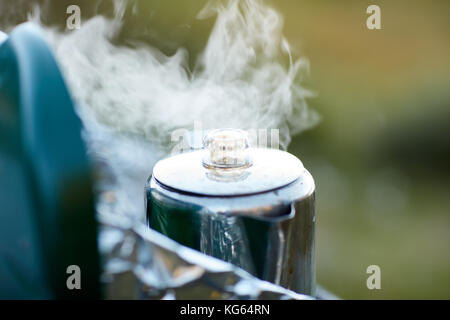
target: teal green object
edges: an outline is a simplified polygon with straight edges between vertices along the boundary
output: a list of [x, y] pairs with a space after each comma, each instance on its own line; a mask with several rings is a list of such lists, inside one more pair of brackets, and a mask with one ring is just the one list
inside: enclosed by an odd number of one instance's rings
[[[85, 145], [81, 137], [81, 122], [75, 113], [73, 103], [55, 60], [37, 27], [30, 24], [18, 26], [6, 41], [0, 44], [0, 278], [0, 299], [70, 299], [75, 298], [94, 299], [101, 298], [99, 280], [99, 261], [97, 245], [97, 228], [90, 165], [87, 157]], [[68, 289], [67, 280], [71, 275], [66, 269], [71, 265], [76, 265], [80, 268], [81, 289]]]

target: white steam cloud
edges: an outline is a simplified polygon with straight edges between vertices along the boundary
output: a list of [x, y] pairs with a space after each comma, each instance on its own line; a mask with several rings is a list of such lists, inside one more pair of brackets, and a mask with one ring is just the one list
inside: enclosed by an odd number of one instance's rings
[[[115, 193], [123, 209], [131, 214], [142, 215], [143, 201], [143, 186], [155, 161], [166, 154], [171, 131], [180, 128], [192, 128], [194, 121], [201, 121], [203, 128], [280, 129], [280, 146], [286, 149], [291, 136], [311, 127], [317, 123], [318, 115], [308, 108], [305, 99], [311, 94], [298, 84], [308, 65], [305, 59], [294, 60], [291, 56], [288, 44], [282, 34], [283, 19], [277, 12], [258, 0], [211, 1], [199, 14], [199, 19], [217, 14], [216, 21], [204, 51], [199, 56], [193, 70], [189, 70], [187, 50], [181, 48], [172, 56], [166, 56], [158, 49], [142, 43], [135, 44], [133, 48], [115, 45], [112, 41], [121, 28], [125, 1], [116, 1], [116, 19], [108, 19], [102, 16], [97, 16], [83, 23], [81, 29], [63, 33], [47, 28], [47, 33], [67, 80], [72, 93], [79, 106], [78, 111], [85, 125], [90, 148], [95, 157], [108, 164], [117, 180]], [[287, 66], [282, 63], [283, 57], [288, 57], [290, 62]]]

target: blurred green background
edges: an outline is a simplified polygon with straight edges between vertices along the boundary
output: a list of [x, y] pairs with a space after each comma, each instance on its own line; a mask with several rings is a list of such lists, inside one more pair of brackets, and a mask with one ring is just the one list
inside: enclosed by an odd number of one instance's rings
[[[339, 297], [358, 299], [387, 299], [450, 298], [450, 138], [450, 1], [428, 1], [400, 0], [394, 1], [276, 0], [269, 2], [285, 16], [285, 34], [297, 55], [309, 57], [311, 73], [304, 84], [318, 95], [308, 103], [321, 114], [322, 120], [317, 127], [294, 138], [288, 150], [302, 159], [317, 181], [317, 281]], [[207, 1], [201, 0], [142, 0], [132, 2], [128, 14], [132, 15], [132, 4], [138, 8], [130, 19], [125, 16], [124, 37], [147, 41], [170, 54], [179, 46], [188, 47], [192, 61], [205, 44], [214, 20], [197, 21], [194, 16]], [[77, 3], [82, 9], [83, 19], [97, 12], [113, 15], [112, 1], [88, 1], [60, 0], [43, 9], [44, 22], [64, 26], [66, 6]], [[371, 3], [381, 6], [382, 30], [367, 30], [366, 25], [366, 9]], [[368, 290], [366, 286], [366, 267], [377, 264], [381, 269], [381, 290]], [[15, 6], [6, 19], [0, 21], [4, 25], [23, 20], [25, 10], [33, 3], [46, 1], [22, 1], [22, 7]]]
[[[450, 164], [450, 1], [325, 1], [276, 1], [275, 5], [285, 15], [285, 31], [289, 41], [310, 59], [311, 71], [307, 86], [317, 91], [317, 98], [309, 102], [323, 115], [321, 125], [295, 138], [289, 150], [299, 156], [315, 177], [317, 186], [317, 251], [318, 281], [341, 297], [366, 299], [389, 298], [450, 298]], [[378, 4], [381, 8], [382, 30], [368, 30], [365, 25], [366, 9], [369, 4]], [[372, 264], [380, 265], [382, 277], [381, 290], [368, 290], [366, 286], [366, 267]]]

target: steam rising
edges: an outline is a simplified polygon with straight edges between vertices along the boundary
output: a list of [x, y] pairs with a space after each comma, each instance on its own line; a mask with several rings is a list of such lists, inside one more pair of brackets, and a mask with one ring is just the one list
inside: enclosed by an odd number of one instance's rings
[[[192, 128], [195, 121], [201, 120], [203, 128], [280, 129], [280, 146], [286, 149], [291, 136], [311, 127], [318, 121], [317, 114], [308, 109], [305, 100], [310, 94], [298, 84], [308, 65], [304, 59], [292, 60], [288, 44], [282, 34], [283, 19], [278, 13], [258, 0], [210, 1], [198, 15], [199, 19], [217, 15], [215, 24], [205, 48], [191, 71], [188, 65], [188, 52], [181, 47], [173, 56], [166, 56], [160, 50], [142, 43], [135, 43], [134, 47], [118, 46], [112, 43], [122, 26], [121, 20], [125, 9], [124, 1], [115, 1], [116, 18], [111, 20], [99, 15], [82, 23], [82, 29], [63, 33], [47, 28], [47, 32], [75, 99], [79, 105], [78, 111], [86, 127], [86, 135], [91, 151], [96, 158], [104, 161], [112, 171], [117, 183], [116, 195], [122, 207], [132, 214], [142, 215], [143, 199], [143, 186], [155, 161], [166, 154], [171, 132], [179, 128]], [[287, 66], [282, 63], [283, 57], [290, 62]]]

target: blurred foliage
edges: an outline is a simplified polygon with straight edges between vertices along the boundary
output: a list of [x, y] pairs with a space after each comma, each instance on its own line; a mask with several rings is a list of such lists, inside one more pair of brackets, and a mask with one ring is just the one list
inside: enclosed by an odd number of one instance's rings
[[[450, 233], [450, 91], [450, 1], [375, 1], [381, 6], [382, 30], [368, 30], [365, 25], [366, 9], [370, 1], [295, 1], [282, 0], [273, 3], [285, 16], [286, 35], [298, 52], [307, 56], [311, 64], [311, 74], [307, 84], [319, 94], [309, 103], [321, 113], [323, 120], [318, 127], [294, 139], [289, 150], [299, 156], [315, 177], [317, 186], [317, 251], [318, 281], [342, 298], [385, 298], [389, 299], [450, 298], [450, 257], [449, 253]], [[382, 290], [371, 290], [366, 289], [366, 267], [372, 264], [380, 265], [382, 275]]]

